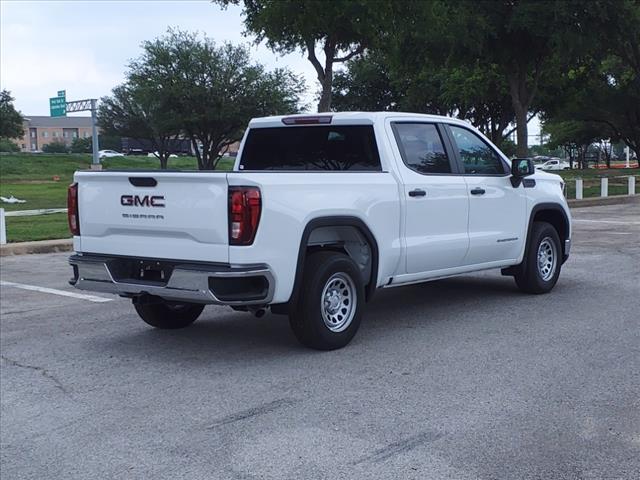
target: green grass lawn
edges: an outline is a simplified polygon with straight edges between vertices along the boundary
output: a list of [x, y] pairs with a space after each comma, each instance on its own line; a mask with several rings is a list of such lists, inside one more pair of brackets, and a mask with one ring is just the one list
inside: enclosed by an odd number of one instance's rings
[[26, 203], [7, 204], [3, 202], [0, 206], [7, 211], [25, 210], [55, 208], [65, 208], [67, 200], [67, 188], [70, 183], [66, 181], [30, 183], [0, 183], [0, 195], [7, 198], [12, 195], [16, 198], [26, 200]]
[[46, 215], [19, 217], [6, 217], [7, 235], [7, 242], [22, 242], [26, 241], [70, 238], [66, 213], [58, 213]]
[[[91, 156], [78, 154], [0, 154], [0, 196], [7, 197], [14, 196], [19, 199], [25, 199], [27, 203], [13, 204], [0, 203], [0, 207], [8, 211], [56, 208], [66, 208], [67, 187], [72, 181], [74, 171], [90, 168]], [[7, 241], [12, 242], [65, 238], [69, 237], [66, 214], [47, 215], [20, 217], [7, 217]], [[143, 156], [128, 156], [120, 158], [105, 159], [102, 163], [104, 170], [139, 169], [159, 170], [159, 160]], [[197, 170], [197, 162], [196, 157], [181, 157], [169, 159], [169, 168], [180, 170]], [[224, 157], [220, 162], [217, 169], [228, 170], [232, 168], [235, 159]]]

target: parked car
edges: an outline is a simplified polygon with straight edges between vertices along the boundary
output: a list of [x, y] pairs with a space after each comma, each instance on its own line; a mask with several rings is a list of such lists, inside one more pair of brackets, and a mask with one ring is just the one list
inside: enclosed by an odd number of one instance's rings
[[556, 171], [561, 170], [570, 170], [570, 163], [565, 161], [558, 158], [553, 158], [543, 163], [537, 165], [534, 167], [538, 170]]
[[124, 157], [125, 156], [121, 153], [113, 150], [101, 150], [98, 152], [100, 160], [101, 159], [106, 158], [120, 157]]
[[378, 290], [493, 268], [515, 278], [517, 286], [526, 293], [549, 293], [556, 283], [571, 246], [570, 216], [560, 176], [535, 170], [531, 159], [516, 159], [511, 162], [483, 135], [464, 121], [438, 116], [382, 112], [378, 113], [344, 113], [257, 118], [249, 123], [233, 171], [180, 172], [174, 171], [76, 172], [69, 190], [68, 216], [76, 253], [69, 258], [73, 269], [72, 285], [83, 290], [112, 293], [131, 299], [139, 316], [151, 326], [167, 329], [185, 328], [197, 319], [206, 304], [220, 304], [261, 316], [268, 309], [277, 314], [287, 314], [294, 334], [303, 344], [316, 349], [334, 349], [346, 346], [358, 330], [366, 303]]

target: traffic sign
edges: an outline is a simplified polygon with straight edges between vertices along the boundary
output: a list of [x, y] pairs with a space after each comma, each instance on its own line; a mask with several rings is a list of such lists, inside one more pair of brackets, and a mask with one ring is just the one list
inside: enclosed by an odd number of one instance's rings
[[62, 91], [58, 91], [57, 94], [58, 97], [66, 97], [66, 90], [60, 90]]
[[54, 97], [50, 98], [50, 116], [55, 117], [66, 116], [66, 98], [63, 96]]

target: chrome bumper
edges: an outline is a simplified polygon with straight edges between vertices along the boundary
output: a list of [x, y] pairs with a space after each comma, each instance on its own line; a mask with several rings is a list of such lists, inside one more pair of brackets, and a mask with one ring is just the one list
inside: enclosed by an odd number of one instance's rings
[[[135, 297], [145, 295], [152, 295], [169, 300], [209, 304], [232, 305], [267, 305], [272, 301], [274, 290], [274, 276], [267, 266], [232, 267], [228, 265], [212, 264], [200, 264], [176, 261], [157, 260], [158, 264], [162, 263], [171, 267], [166, 280], [160, 281], [151, 281], [142, 279], [124, 278], [117, 275], [123, 262], [154, 262], [154, 259], [137, 259], [86, 254], [75, 254], [68, 259], [74, 271], [74, 277], [69, 283], [81, 290], [109, 293], [127, 297]], [[213, 288], [211, 279], [249, 279], [258, 279], [262, 283], [266, 282], [266, 287], [257, 293], [216, 294]]]

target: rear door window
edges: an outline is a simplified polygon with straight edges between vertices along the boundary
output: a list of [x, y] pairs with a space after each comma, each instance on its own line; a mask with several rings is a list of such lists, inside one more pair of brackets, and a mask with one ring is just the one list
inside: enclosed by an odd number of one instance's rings
[[239, 169], [244, 170], [276, 170], [295, 171], [299, 170], [316, 171], [381, 171], [381, 165], [373, 129], [371, 125], [335, 126], [299, 126], [251, 129], [248, 134], [242, 151]]
[[435, 124], [423, 123], [394, 123], [393, 126], [395, 136], [404, 162], [410, 169], [422, 174], [447, 174], [452, 172], [451, 164], [444, 147], [442, 139]]

